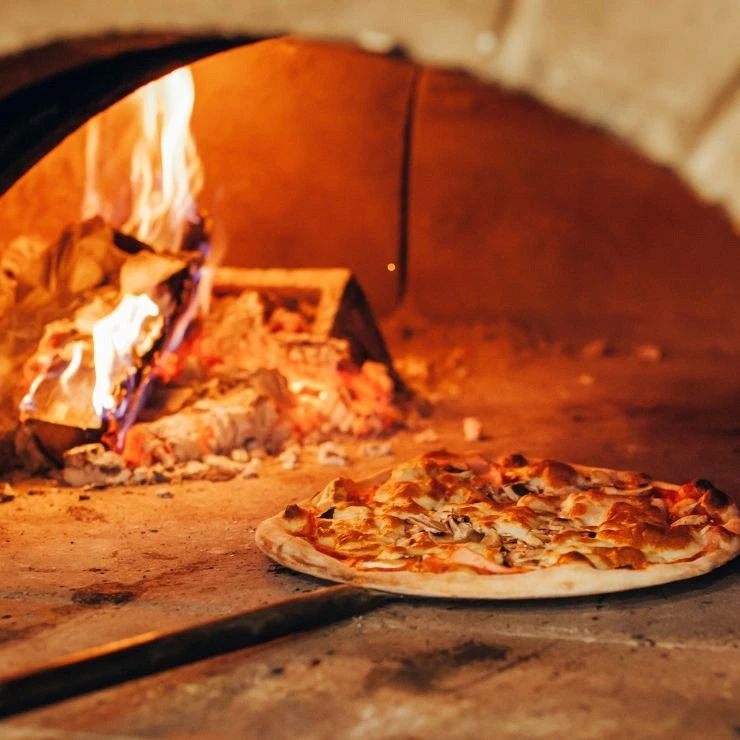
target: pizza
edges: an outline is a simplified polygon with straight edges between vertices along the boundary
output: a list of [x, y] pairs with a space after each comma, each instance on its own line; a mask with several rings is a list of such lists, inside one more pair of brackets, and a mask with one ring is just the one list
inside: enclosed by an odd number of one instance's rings
[[730, 561], [740, 550], [740, 512], [730, 497], [702, 478], [680, 486], [653, 480], [645, 474], [570, 464], [553, 460], [527, 460], [520, 454], [493, 461], [479, 455], [436, 451], [398, 465], [377, 478], [358, 482], [339, 477], [303, 504], [292, 504], [257, 528], [257, 546], [280, 564], [312, 576], [393, 592], [431, 597], [504, 599], [572, 596], [612, 592], [655, 585], [696, 576]]

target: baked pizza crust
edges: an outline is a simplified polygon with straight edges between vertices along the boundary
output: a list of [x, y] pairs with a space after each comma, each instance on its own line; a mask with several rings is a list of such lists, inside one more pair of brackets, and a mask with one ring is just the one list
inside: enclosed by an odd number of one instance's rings
[[[605, 570], [597, 569], [585, 563], [567, 563], [521, 572], [482, 575], [466, 572], [430, 573], [403, 571], [359, 570], [314, 548], [308, 540], [290, 533], [282, 525], [282, 512], [260, 523], [255, 533], [256, 543], [265, 554], [280, 564], [299, 572], [319, 578], [405, 595], [436, 598], [501, 600], [555, 598], [594, 595], [644, 588], [682, 580], [708, 573], [733, 559], [740, 551], [740, 537], [735, 538], [732, 547], [714, 550], [692, 560], [675, 563], [651, 564], [642, 569], [617, 568]], [[388, 470], [371, 478], [358, 482], [362, 484], [379, 484], [387, 480], [392, 471]], [[679, 486], [652, 480], [653, 486], [675, 490]], [[608, 469], [571, 465], [581, 472]], [[303, 506], [310, 507], [310, 498]]]

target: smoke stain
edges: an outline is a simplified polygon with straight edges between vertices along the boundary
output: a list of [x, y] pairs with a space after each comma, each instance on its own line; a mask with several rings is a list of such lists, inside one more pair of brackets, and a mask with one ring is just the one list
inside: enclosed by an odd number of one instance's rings
[[400, 658], [395, 666], [380, 665], [371, 670], [366, 679], [366, 689], [370, 691], [386, 686], [400, 687], [411, 691], [424, 692], [432, 690], [442, 690], [440, 683], [449, 678], [461, 669], [474, 664], [499, 663], [507, 659], [510, 652], [509, 647], [474, 641], [467, 641], [450, 648], [443, 648]]

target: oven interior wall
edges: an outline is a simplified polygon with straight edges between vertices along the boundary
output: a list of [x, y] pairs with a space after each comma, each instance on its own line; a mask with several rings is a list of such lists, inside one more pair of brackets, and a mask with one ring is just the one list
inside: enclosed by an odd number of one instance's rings
[[[216, 220], [215, 239], [226, 264], [244, 266], [350, 266], [358, 275], [378, 313], [387, 314], [397, 303], [404, 282], [409, 303], [435, 321], [513, 320], [544, 336], [578, 342], [601, 336], [619, 343], [652, 341], [673, 347], [731, 350], [740, 348], [740, 323], [733, 319], [740, 262], [740, 241], [719, 209], [702, 205], [674, 175], [647, 161], [606, 134], [562, 116], [525, 97], [477, 82], [463, 74], [418, 68], [405, 61], [334, 46], [276, 39], [225, 52], [195, 63], [196, 99], [193, 128], [206, 169], [206, 186], [201, 201]], [[84, 131], [72, 134], [0, 199], [3, 242], [26, 232], [52, 238], [79, 213], [84, 177]]]

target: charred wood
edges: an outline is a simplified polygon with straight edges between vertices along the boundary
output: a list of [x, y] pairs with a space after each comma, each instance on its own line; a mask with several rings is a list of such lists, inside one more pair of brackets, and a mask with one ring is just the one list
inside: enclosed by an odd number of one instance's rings
[[[131, 365], [120, 367], [114, 380], [117, 405], [112, 417], [121, 414], [123, 431], [132, 424], [140, 408], [145, 405], [159, 354], [172, 348], [174, 338], [180, 341], [193, 317], [199, 271], [204, 261], [205, 228], [202, 221], [193, 225], [187, 236], [191, 250], [177, 255], [158, 254], [132, 237], [117, 232], [98, 217], [66, 229], [58, 242], [35, 257], [43, 263], [43, 269], [29, 270], [38, 282], [32, 289], [50, 296], [50, 300], [66, 306], [72, 317], [48, 323], [32, 357], [26, 362], [24, 375], [27, 392], [21, 405], [21, 420], [23, 424], [43, 422], [41, 438], [35, 429], [31, 435], [37, 449], [58, 465], [70, 440], [79, 441], [67, 428], [77, 428], [88, 438], [99, 439], [106, 427], [106, 422], [92, 406], [92, 393], [95, 383], [93, 327], [98, 320], [111, 313], [123, 295], [149, 295], [157, 306], [158, 316], [148, 322], [146, 331], [138, 341]], [[13, 251], [6, 267], [11, 276], [25, 272], [21, 258]], [[49, 432], [55, 426], [63, 427], [57, 432]]]

